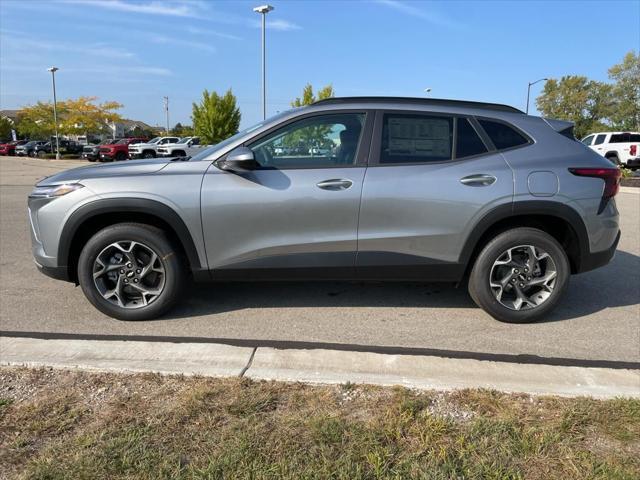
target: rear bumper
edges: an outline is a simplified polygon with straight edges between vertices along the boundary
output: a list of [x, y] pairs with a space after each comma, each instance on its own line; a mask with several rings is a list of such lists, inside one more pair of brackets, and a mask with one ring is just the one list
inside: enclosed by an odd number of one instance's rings
[[640, 167], [640, 157], [636, 157], [636, 158], [629, 159], [626, 163], [626, 166], [629, 167]]
[[621, 236], [620, 229], [618, 232], [612, 245], [608, 249], [594, 253], [590, 253], [581, 259], [579, 270], [575, 273], [583, 273], [603, 266], [609, 263], [614, 256]]

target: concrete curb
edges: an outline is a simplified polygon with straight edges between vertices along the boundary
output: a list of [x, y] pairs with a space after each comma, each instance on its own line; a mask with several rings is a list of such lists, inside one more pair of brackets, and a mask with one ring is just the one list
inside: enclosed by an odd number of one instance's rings
[[619, 396], [640, 397], [640, 371], [619, 369], [574, 367], [539, 365], [408, 355], [388, 355], [372, 353], [323, 350], [280, 350], [258, 347], [251, 366], [246, 373], [249, 378], [320, 383], [362, 383], [386, 385], [400, 385], [411, 388], [445, 390], [468, 388], [487, 388], [510, 392], [521, 392], [533, 394], [550, 394], [564, 396], [588, 396], [607, 398]]
[[266, 347], [255, 348], [206, 343], [183, 343], [89, 340], [70, 340], [0, 337], [0, 364], [88, 369], [102, 371], [120, 371], [213, 376], [243, 376], [258, 379], [328, 384], [347, 382], [386, 385], [401, 385], [409, 388], [447, 390], [466, 388], [488, 388], [502, 391], [567, 396], [591, 396], [601, 398], [611, 398], [620, 396], [640, 398], [640, 370], [553, 366], [414, 355], [392, 355], [376, 353], [315, 349], [278, 349]]
[[623, 193], [629, 193], [639, 195], [640, 193], [640, 188], [634, 187], [629, 187], [621, 186], [620, 188], [620, 192]]
[[245, 369], [255, 349], [216, 344], [180, 344], [125, 341], [61, 340], [45, 340], [29, 338], [16, 338], [0, 337], [0, 363], [12, 365], [43, 366], [89, 369], [108, 371], [154, 372], [169, 374], [179, 374], [213, 376], [239, 376]]

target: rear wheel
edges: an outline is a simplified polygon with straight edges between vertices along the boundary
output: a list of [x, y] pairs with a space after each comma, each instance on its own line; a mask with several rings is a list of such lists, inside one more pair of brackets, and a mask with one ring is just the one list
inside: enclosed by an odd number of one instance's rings
[[123, 223], [110, 226], [96, 233], [83, 248], [78, 263], [78, 274], [79, 282], [86, 297], [97, 309], [109, 316], [123, 320], [144, 320], [156, 318], [170, 309], [176, 302], [186, 281], [186, 270], [179, 252], [162, 230], [149, 225], [130, 223]]
[[555, 308], [567, 286], [570, 273], [570, 268], [567, 256], [560, 244], [550, 235], [540, 230], [532, 228], [517, 228], [502, 233], [489, 242], [478, 255], [469, 279], [469, 293], [476, 304], [499, 321], [511, 323], [530, 323], [545, 317]]

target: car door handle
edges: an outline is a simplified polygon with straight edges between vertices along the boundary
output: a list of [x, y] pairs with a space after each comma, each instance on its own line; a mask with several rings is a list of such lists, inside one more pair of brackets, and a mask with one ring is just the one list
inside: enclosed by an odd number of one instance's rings
[[463, 184], [469, 186], [488, 186], [492, 184], [496, 181], [496, 177], [491, 175], [483, 174], [478, 174], [474, 175], [471, 175], [461, 178], [460, 181]]
[[353, 183], [351, 180], [345, 179], [329, 179], [324, 181], [317, 183], [317, 187], [326, 190], [345, 190], [351, 187]]

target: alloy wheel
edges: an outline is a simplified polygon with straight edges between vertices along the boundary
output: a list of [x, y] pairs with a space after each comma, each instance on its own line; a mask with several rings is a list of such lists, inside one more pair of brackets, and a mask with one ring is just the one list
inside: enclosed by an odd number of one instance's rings
[[558, 274], [556, 265], [551, 255], [540, 248], [530, 245], [521, 245], [510, 248], [501, 254], [495, 261], [491, 269], [489, 281], [492, 292], [500, 304], [512, 310], [526, 310], [538, 307], [549, 299], [554, 289]]
[[120, 307], [130, 309], [145, 307], [157, 299], [161, 294], [165, 286], [166, 276], [164, 265], [157, 253], [150, 247], [138, 241], [125, 240], [112, 243], [103, 249], [96, 258], [93, 265], [93, 278], [95, 286], [104, 299]]

